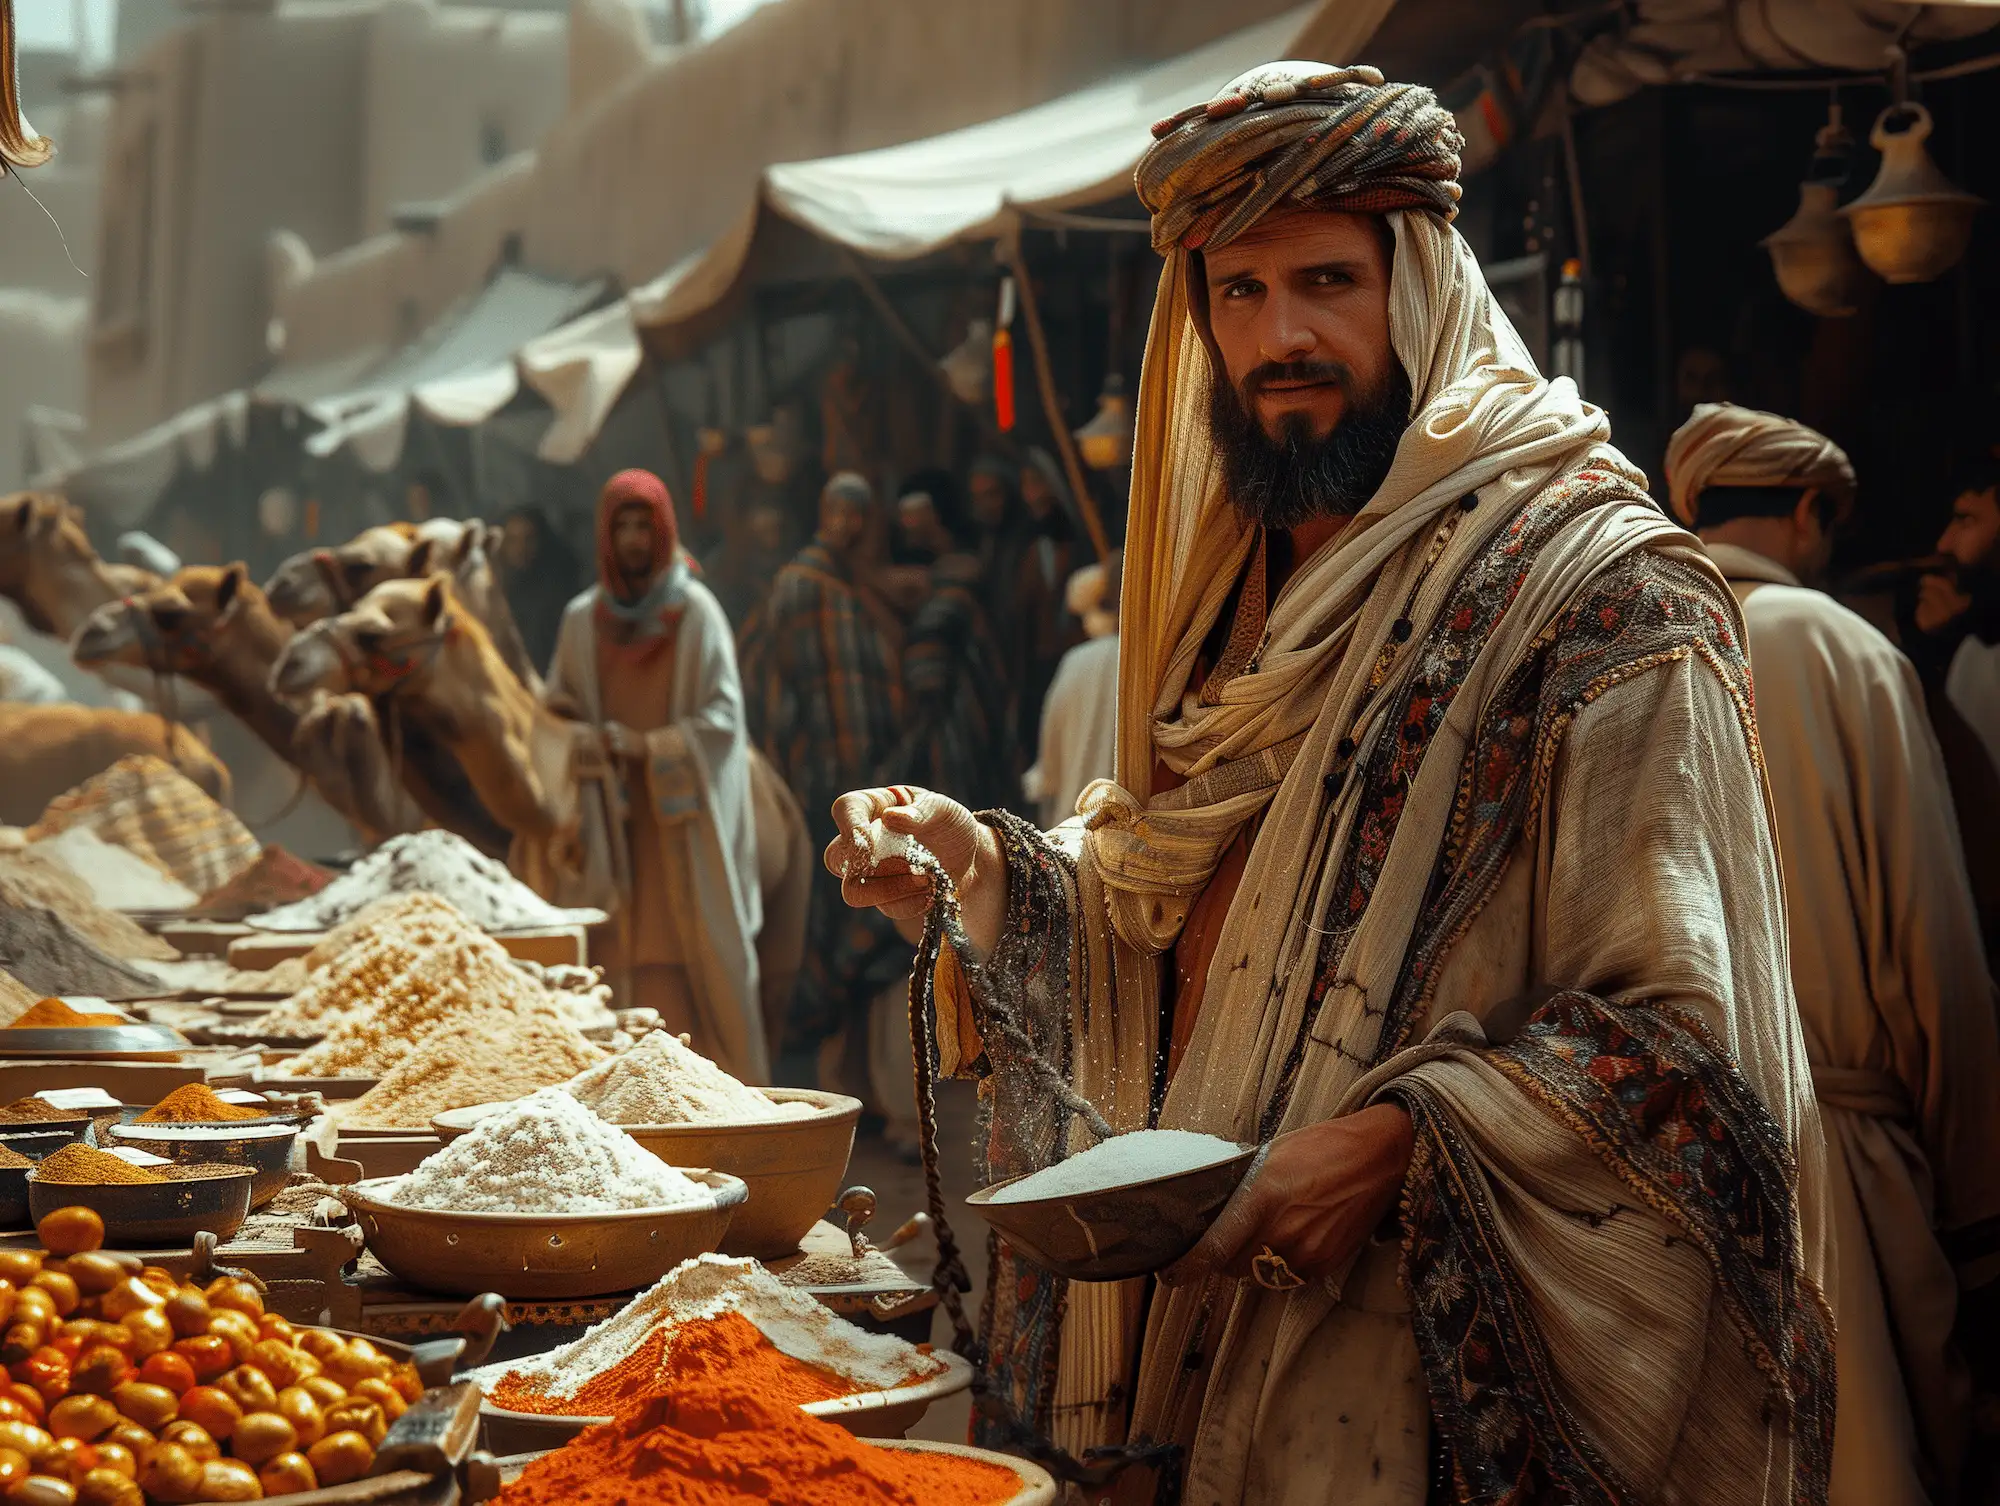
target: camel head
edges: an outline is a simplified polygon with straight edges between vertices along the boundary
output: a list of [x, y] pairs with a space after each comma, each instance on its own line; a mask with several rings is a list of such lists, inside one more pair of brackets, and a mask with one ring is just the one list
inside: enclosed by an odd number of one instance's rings
[[0, 499], [0, 594], [12, 600], [35, 631], [66, 637], [89, 611], [126, 593], [127, 587], [157, 585], [157, 578], [124, 566], [118, 575], [98, 555], [85, 532], [80, 511], [54, 493], [21, 492]]
[[119, 664], [166, 673], [192, 674], [213, 663], [217, 637], [241, 610], [254, 604], [259, 589], [249, 581], [247, 565], [238, 562], [225, 566], [203, 565], [183, 568], [170, 579], [96, 609], [79, 628], [72, 647], [72, 658], [85, 669]]
[[352, 609], [315, 621], [292, 638], [272, 668], [270, 686], [275, 695], [297, 698], [319, 690], [379, 696], [395, 691], [408, 679], [430, 665], [448, 635], [459, 625], [458, 605], [449, 577], [433, 576], [426, 579], [393, 579], [372, 589]]
[[430, 567], [412, 568], [413, 555], [424, 544], [455, 543], [466, 526], [453, 519], [435, 519], [420, 525], [402, 522], [368, 528], [343, 546], [300, 552], [283, 562], [264, 588], [273, 611], [300, 628], [353, 608], [376, 587], [390, 581], [429, 573]]

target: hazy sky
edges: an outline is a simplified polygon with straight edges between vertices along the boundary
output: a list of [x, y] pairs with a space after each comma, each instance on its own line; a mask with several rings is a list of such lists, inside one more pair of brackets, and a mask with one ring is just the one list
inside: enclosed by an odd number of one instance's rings
[[[90, 51], [86, 63], [108, 62], [114, 41], [116, 0], [48, 0], [15, 0], [16, 29], [23, 49], [67, 51], [75, 50], [74, 18], [80, 9]], [[770, 0], [706, 0], [705, 9], [710, 33], [728, 28]], [[666, 10], [668, 0], [640, 0], [649, 10]], [[172, 0], [143, 0], [150, 4], [167, 4]]]
[[90, 51], [89, 62], [108, 58], [114, 41], [114, 20], [116, 0], [84, 0], [80, 7], [71, 0], [17, 0], [14, 6], [17, 34], [22, 49], [72, 51], [77, 47], [74, 28], [77, 11], [81, 10]]

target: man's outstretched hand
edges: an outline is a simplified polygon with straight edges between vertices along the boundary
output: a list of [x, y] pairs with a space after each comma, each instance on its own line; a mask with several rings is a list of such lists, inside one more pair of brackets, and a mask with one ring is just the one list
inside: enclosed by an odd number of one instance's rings
[[1299, 1278], [1312, 1279], [1336, 1270], [1359, 1251], [1397, 1200], [1415, 1146], [1410, 1115], [1397, 1104], [1385, 1103], [1275, 1137], [1199, 1244], [1160, 1278], [1171, 1286], [1219, 1274], [1251, 1276], [1253, 1259], [1268, 1246]]
[[1006, 908], [1006, 864], [996, 835], [961, 804], [937, 793], [908, 785], [859, 791], [841, 797], [832, 807], [837, 834], [824, 853], [825, 867], [842, 879], [842, 898], [852, 907], [877, 909], [904, 928], [922, 919], [931, 901], [930, 877], [912, 870], [904, 857], [883, 854], [885, 833], [906, 837], [928, 849], [952, 878], [959, 893], [963, 923], [982, 955], [996, 943]]

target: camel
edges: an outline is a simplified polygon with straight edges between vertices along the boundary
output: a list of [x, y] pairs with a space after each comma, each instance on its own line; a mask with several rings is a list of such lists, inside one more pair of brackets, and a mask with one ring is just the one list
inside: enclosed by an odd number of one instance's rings
[[228, 771], [192, 732], [153, 714], [68, 704], [0, 703], [0, 822], [21, 827], [37, 820], [51, 800], [132, 754], [148, 754], [168, 762], [217, 800], [227, 803], [232, 789]]
[[[407, 721], [421, 726], [459, 761], [483, 803], [515, 836], [508, 863], [522, 880], [550, 899], [581, 873], [581, 782], [603, 776], [608, 762], [596, 727], [558, 715], [508, 667], [477, 615], [464, 605], [451, 578], [435, 575], [426, 580], [394, 580], [374, 588], [353, 610], [322, 620], [295, 637], [273, 670], [273, 687], [293, 696], [317, 689], [403, 696]], [[801, 807], [772, 765], [754, 748], [750, 749], [750, 776], [765, 921], [757, 940], [766, 1029], [781, 1018], [803, 959], [807, 898], [815, 859]]]
[[422, 825], [422, 812], [395, 777], [371, 705], [365, 697], [322, 695], [302, 707], [274, 696], [269, 688], [270, 671], [293, 631], [272, 612], [262, 591], [249, 580], [245, 564], [184, 567], [171, 579], [95, 610], [77, 631], [72, 655], [80, 666], [93, 669], [116, 664], [164, 675], [171, 673], [208, 690], [266, 746], [297, 768], [310, 785], [371, 844]]
[[345, 545], [295, 554], [281, 564], [265, 588], [274, 610], [298, 628], [351, 609], [376, 586], [398, 579], [420, 578], [439, 571], [452, 577], [460, 602], [483, 624], [508, 667], [533, 693], [540, 694], [542, 677], [528, 654], [493, 562], [500, 530], [479, 520], [431, 519], [421, 524], [397, 523], [367, 529]]

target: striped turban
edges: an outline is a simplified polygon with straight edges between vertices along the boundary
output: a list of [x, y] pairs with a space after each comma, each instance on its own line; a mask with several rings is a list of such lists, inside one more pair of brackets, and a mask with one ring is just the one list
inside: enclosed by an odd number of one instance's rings
[[1155, 139], [1135, 170], [1136, 194], [1152, 215], [1152, 244], [1163, 254], [1174, 248], [1197, 251], [1221, 247], [1280, 205], [1360, 213], [1425, 210], [1448, 222], [1456, 215], [1462, 138], [1451, 114], [1423, 86], [1389, 83], [1373, 68], [1291, 61], [1267, 64], [1240, 76], [1207, 103], [1189, 107], [1152, 128]]
[[1725, 403], [1696, 405], [1689, 420], [1671, 438], [1664, 458], [1672, 511], [1686, 527], [1698, 527], [1700, 495], [1709, 488], [1735, 487], [1816, 489], [1843, 510], [1854, 500], [1856, 477], [1847, 455], [1830, 440], [1805, 425], [1781, 416]]

